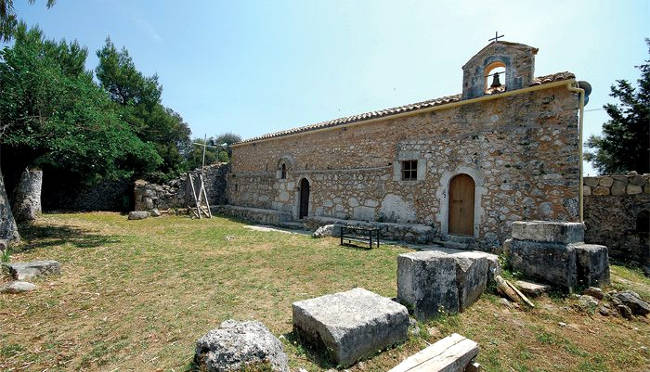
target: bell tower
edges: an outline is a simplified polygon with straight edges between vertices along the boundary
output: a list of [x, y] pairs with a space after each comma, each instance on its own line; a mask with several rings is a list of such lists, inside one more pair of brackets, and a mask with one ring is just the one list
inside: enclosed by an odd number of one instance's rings
[[488, 94], [494, 94], [528, 87], [534, 78], [534, 69], [535, 57], [539, 49], [523, 44], [502, 41], [498, 41], [498, 36], [489, 44], [470, 59], [463, 67], [463, 88], [462, 99], [476, 98]]

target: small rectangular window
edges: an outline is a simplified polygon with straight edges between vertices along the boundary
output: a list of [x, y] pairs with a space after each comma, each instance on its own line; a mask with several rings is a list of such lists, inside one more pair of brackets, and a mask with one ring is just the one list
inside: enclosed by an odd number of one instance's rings
[[407, 161], [402, 161], [402, 180], [417, 180], [417, 160], [405, 160]]

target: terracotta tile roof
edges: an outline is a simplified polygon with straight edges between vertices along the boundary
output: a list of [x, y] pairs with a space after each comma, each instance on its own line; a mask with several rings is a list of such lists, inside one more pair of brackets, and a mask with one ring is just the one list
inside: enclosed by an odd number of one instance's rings
[[[461, 100], [461, 94], [456, 94], [419, 102], [391, 108], [368, 112], [303, 126], [285, 130], [269, 133], [259, 136], [247, 139], [238, 143], [240, 144], [278, 137], [309, 131], [338, 126], [350, 123], [374, 119], [436, 106], [457, 102]], [[568, 72], [561, 72], [535, 78], [529, 86], [535, 86], [564, 80], [575, 79], [575, 74]]]

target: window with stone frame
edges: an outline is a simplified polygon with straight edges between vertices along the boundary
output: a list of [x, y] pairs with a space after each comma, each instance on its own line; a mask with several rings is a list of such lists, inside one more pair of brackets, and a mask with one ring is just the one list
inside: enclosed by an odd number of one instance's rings
[[402, 164], [401, 175], [401, 179], [405, 181], [412, 181], [417, 180], [417, 173], [418, 161], [416, 160], [406, 160], [401, 162]]
[[284, 163], [282, 163], [281, 168], [281, 179], [286, 179], [287, 177], [287, 173], [286, 164]]

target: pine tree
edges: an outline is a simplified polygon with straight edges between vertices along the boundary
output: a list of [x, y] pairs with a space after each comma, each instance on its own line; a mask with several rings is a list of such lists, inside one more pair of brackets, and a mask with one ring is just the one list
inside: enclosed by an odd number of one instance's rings
[[[605, 104], [604, 108], [611, 119], [603, 124], [603, 136], [590, 136], [585, 145], [593, 151], [585, 153], [585, 159], [592, 162], [601, 174], [623, 173], [633, 171], [640, 173], [650, 173], [650, 60], [646, 60], [644, 65], [636, 66], [641, 72], [641, 78], [637, 80], [638, 87], [633, 87], [627, 80], [617, 80], [615, 85], [611, 86], [610, 96], [619, 100], [620, 104]], [[650, 52], [650, 39], [646, 39], [647, 44]]]

